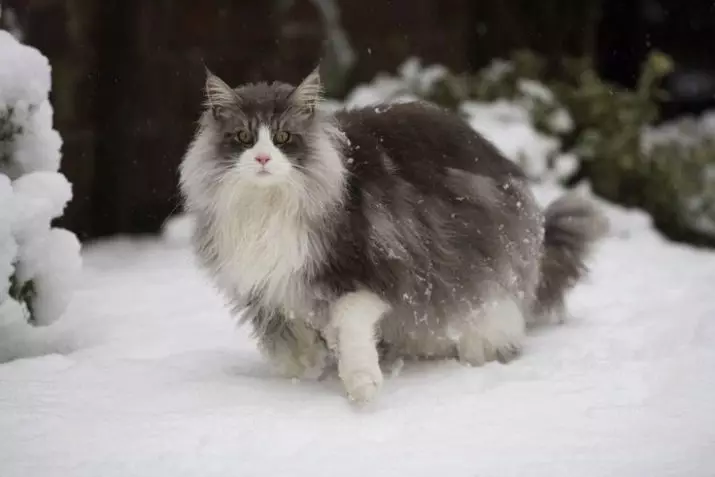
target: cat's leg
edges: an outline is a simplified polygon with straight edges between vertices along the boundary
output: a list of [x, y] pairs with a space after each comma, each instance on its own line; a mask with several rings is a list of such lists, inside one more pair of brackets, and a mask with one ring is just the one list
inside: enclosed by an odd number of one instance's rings
[[525, 335], [525, 321], [522, 311], [513, 299], [503, 296], [487, 303], [460, 324], [457, 342], [457, 349], [460, 362], [473, 366], [481, 366], [487, 362], [495, 360], [505, 363], [514, 359], [521, 353], [523, 340]]
[[390, 306], [374, 293], [366, 291], [359, 291], [345, 294], [332, 305], [330, 327], [333, 336], [327, 340], [333, 342], [337, 351], [339, 375], [350, 399], [360, 402], [366, 402], [373, 399], [381, 386], [383, 378], [379, 363], [379, 359], [375, 334], [379, 320], [389, 310]]
[[308, 326], [305, 322], [298, 320], [290, 320], [281, 325], [264, 331], [259, 337], [259, 347], [277, 372], [286, 377], [295, 378], [317, 379], [321, 376], [329, 361], [329, 351], [317, 331]]

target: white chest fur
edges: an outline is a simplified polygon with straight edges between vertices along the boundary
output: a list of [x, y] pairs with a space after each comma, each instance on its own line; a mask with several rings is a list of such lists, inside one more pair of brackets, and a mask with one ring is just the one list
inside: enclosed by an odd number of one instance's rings
[[288, 307], [296, 305], [301, 298], [301, 291], [306, 275], [320, 258], [321, 250], [299, 208], [300, 199], [284, 192], [278, 192], [267, 189], [247, 190], [238, 197], [233, 195], [218, 205], [212, 227], [212, 233], [219, 263], [219, 270], [224, 282], [240, 296], [247, 296], [254, 290], [262, 290], [263, 299], [272, 305]]

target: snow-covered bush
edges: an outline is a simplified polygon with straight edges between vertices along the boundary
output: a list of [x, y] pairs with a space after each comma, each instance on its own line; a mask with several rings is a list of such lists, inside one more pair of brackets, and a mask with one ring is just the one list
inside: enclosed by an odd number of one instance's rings
[[[713, 171], [715, 164], [715, 132], [705, 127], [685, 140], [688, 135], [686, 129], [678, 128], [681, 133], [677, 139], [670, 133], [659, 134], [653, 125], [659, 116], [658, 100], [665, 94], [660, 90], [661, 81], [675, 66], [669, 57], [658, 52], [652, 52], [643, 64], [635, 89], [627, 89], [607, 82], [600, 78], [589, 60], [573, 61], [567, 64], [565, 79], [553, 83], [557, 96], [574, 118], [575, 129], [568, 139], [572, 150], [580, 159], [579, 171], [575, 179], [587, 179], [596, 193], [610, 201], [627, 206], [641, 208], [651, 215], [657, 228], [669, 238], [696, 244], [715, 246], [715, 198]], [[672, 130], [674, 126], [665, 126], [665, 131]]]
[[677, 210], [678, 217], [673, 220], [683, 221], [697, 233], [712, 238], [715, 244], [715, 111], [704, 114], [699, 118], [687, 117], [647, 129], [642, 138], [642, 146], [649, 160], [651, 168], [665, 170], [664, 176], [670, 184], [674, 184], [679, 187], [678, 192], [680, 206]]
[[79, 240], [67, 230], [51, 227], [52, 220], [61, 216], [67, 203], [71, 198], [71, 185], [59, 171], [61, 138], [52, 125], [53, 110], [48, 98], [51, 85], [51, 71], [47, 58], [34, 48], [21, 44], [7, 32], [0, 30], [0, 328], [0, 335], [9, 331], [8, 325], [28, 322], [39, 325], [50, 324], [64, 312], [81, 265]]

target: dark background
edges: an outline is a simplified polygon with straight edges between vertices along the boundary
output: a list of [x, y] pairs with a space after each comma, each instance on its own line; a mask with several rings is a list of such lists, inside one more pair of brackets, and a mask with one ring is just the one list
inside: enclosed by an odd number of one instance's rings
[[[86, 239], [122, 233], [153, 233], [177, 207], [177, 166], [193, 132], [199, 109], [205, 64], [231, 84], [263, 79], [295, 82], [307, 74], [324, 54], [325, 28], [315, 1], [299, 0], [0, 0], [0, 5], [12, 8], [24, 33], [23, 41], [40, 49], [53, 64], [53, 100], [55, 125], [64, 139], [62, 169], [74, 186], [74, 198], [60, 223]], [[528, 47], [554, 60], [571, 55], [592, 56], [604, 78], [632, 87], [642, 60], [652, 47], [673, 55], [678, 68], [665, 84], [672, 97], [663, 105], [664, 119], [715, 107], [715, 2], [711, 0], [463, 0], [336, 0], [342, 27], [357, 57], [353, 68], [332, 86], [332, 94], [339, 97], [357, 83], [370, 80], [379, 70], [393, 72], [409, 55], [421, 58], [425, 63], [440, 62], [455, 71], [474, 71], [518, 48]]]

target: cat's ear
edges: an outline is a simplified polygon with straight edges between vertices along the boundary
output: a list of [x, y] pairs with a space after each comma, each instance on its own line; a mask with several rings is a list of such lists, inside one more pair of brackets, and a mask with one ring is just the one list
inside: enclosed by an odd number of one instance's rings
[[205, 105], [211, 112], [216, 119], [223, 117], [227, 109], [238, 106], [239, 98], [235, 90], [216, 75], [206, 68], [205, 96], [206, 95]]
[[291, 100], [298, 106], [311, 113], [312, 113], [321, 101], [323, 92], [323, 88], [318, 65], [314, 69], [295, 89], [291, 95]]

